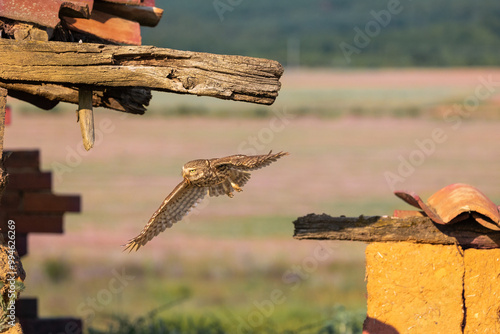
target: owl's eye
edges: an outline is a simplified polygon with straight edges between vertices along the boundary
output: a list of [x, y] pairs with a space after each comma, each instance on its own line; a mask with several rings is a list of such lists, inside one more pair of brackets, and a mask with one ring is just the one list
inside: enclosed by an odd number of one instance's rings
[[195, 174], [196, 173], [196, 169], [192, 169], [188, 172], [190, 172], [190, 174]]

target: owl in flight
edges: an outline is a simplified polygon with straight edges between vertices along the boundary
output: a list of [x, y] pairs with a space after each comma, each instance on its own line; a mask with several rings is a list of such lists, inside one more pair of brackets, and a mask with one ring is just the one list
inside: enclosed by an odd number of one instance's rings
[[233, 198], [233, 191], [241, 192], [241, 188], [250, 178], [249, 172], [266, 166], [289, 153], [283, 152], [274, 154], [248, 156], [244, 155], [234, 155], [220, 158], [193, 160], [185, 164], [182, 169], [183, 181], [177, 185], [173, 191], [168, 195], [159, 208], [152, 216], [140, 234], [125, 245], [125, 250], [137, 250], [148, 242], [154, 237], [180, 220], [205, 197], [207, 193], [211, 196], [227, 195]]

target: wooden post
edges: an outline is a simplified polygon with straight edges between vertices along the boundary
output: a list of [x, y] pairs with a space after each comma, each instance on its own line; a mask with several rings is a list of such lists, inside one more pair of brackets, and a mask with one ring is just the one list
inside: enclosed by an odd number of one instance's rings
[[3, 161], [3, 148], [4, 136], [5, 124], [6, 104], [7, 90], [0, 87], [0, 200], [7, 183], [7, 173], [4, 168]]
[[81, 132], [84, 146], [87, 151], [93, 147], [95, 138], [94, 129], [94, 122], [92, 102], [92, 90], [87, 88], [82, 88], [82, 86], [79, 90], [79, 101], [78, 120], [80, 123]]

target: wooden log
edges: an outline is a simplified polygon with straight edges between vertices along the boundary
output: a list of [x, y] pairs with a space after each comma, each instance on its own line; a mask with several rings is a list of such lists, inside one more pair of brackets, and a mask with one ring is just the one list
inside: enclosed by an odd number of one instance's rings
[[68, 86], [83, 85], [91, 85], [101, 87], [142, 87], [182, 94], [189, 94], [214, 97], [270, 105], [276, 99], [280, 86], [279, 79], [283, 72], [283, 67], [276, 61], [250, 57], [222, 55], [166, 49], [149, 46], [120, 46], [97, 44], [53, 42], [20, 42], [0, 39], [0, 81], [9, 82], [32, 83], [40, 82], [57, 83]]
[[[51, 84], [31, 83], [31, 84], [12, 82], [4, 82], [0, 80], [0, 87], [8, 89], [9, 95], [19, 99], [33, 104], [40, 108], [47, 110], [52, 109], [59, 101], [78, 104], [78, 88], [74, 87], [67, 87], [55, 84]], [[139, 87], [109, 87], [102, 90], [93, 91], [93, 107], [103, 107], [119, 111], [136, 114], [144, 114], [149, 103], [152, 97], [151, 90]]]
[[389, 242], [402, 241], [418, 243], [450, 245], [458, 244], [465, 248], [479, 248], [483, 249], [500, 248], [500, 231], [494, 231], [486, 228], [471, 219], [449, 225], [435, 225], [429, 217], [415, 217], [399, 218], [384, 216], [356, 217], [332, 217], [325, 214], [320, 215], [310, 214], [294, 221], [295, 230], [294, 239], [314, 239], [345, 240], [371, 242]]
[[0, 87], [7, 88], [10, 96], [20, 100], [26, 101], [40, 108], [45, 110], [49, 110], [55, 107], [59, 102], [58, 100], [50, 100], [43, 97], [44, 96], [35, 95], [22, 91], [11, 89], [6, 85], [0, 83]]
[[109, 14], [113, 14], [128, 20], [136, 21], [142, 26], [155, 27], [159, 22], [163, 14], [163, 9], [155, 7], [151, 7], [136, 5], [126, 5], [117, 3], [105, 2], [96, 2], [94, 6], [95, 9]]

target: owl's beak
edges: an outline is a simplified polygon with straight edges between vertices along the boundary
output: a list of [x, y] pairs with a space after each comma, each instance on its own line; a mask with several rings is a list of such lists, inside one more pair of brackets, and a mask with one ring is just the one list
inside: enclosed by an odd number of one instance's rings
[[188, 176], [188, 175], [185, 169], [183, 169], [182, 172], [182, 177], [187, 181], [188, 185], [190, 182], [187, 176]]

